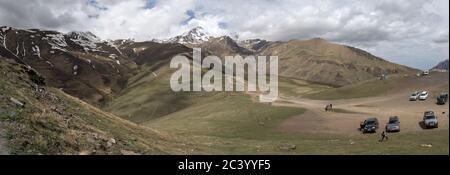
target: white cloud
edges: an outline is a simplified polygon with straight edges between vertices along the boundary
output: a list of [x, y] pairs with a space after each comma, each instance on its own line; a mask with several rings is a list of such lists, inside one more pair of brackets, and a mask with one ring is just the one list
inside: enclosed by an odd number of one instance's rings
[[[443, 59], [448, 59], [449, 0], [375, 0], [250, 0], [246, 1], [236, 0], [221, 1], [217, 0], [82, 0], [75, 1], [69, 0], [18, 0], [14, 1], [0, 0], [0, 25], [28, 28], [42, 28], [58, 30], [66, 32], [73, 30], [89, 30], [104, 39], [133, 38], [140, 40], [148, 40], [154, 38], [162, 39], [180, 34], [195, 26], [201, 26], [214, 35], [237, 33], [241, 39], [258, 38], [273, 40], [306, 39], [314, 37], [319, 37], [367, 49], [385, 58], [418, 67], [429, 67]], [[417, 58], [426, 64], [418, 64]]]

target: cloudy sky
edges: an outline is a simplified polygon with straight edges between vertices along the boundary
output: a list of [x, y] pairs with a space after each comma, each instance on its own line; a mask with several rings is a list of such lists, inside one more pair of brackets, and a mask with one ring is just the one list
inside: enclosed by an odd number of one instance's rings
[[214, 35], [238, 35], [239, 39], [260, 38], [270, 40], [308, 39], [315, 37], [320, 37], [331, 41], [350, 45], [361, 48], [386, 59], [418, 68], [430, 68], [440, 61], [449, 58], [449, 0], [293, 0], [229, 0], [225, 1], [215, 0], [0, 0], [0, 26], [4, 25], [21, 28], [40, 28], [58, 30], [63, 32], [74, 31], [91, 31], [103, 39], [133, 38], [137, 40], [162, 39], [178, 35], [196, 26], [201, 26]]

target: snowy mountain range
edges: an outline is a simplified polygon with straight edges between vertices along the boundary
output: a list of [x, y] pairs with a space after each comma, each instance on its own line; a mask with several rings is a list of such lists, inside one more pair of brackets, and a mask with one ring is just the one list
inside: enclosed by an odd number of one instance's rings
[[163, 43], [171, 43], [190, 44], [200, 44], [204, 42], [209, 41], [213, 36], [207, 32], [204, 28], [198, 26], [178, 36], [164, 40], [160, 41]]
[[79, 97], [89, 97], [88, 101], [95, 103], [101, 103], [112, 94], [119, 91], [125, 81], [137, 71], [140, 65], [147, 64], [155, 66], [155, 67], [165, 65], [169, 59], [176, 55], [182, 54], [187, 55], [192, 54], [192, 47], [199, 47], [207, 55], [216, 55], [222, 58], [229, 55], [278, 55], [280, 59], [281, 76], [336, 86], [343, 86], [367, 80], [383, 74], [395, 74], [410, 71], [407, 67], [386, 61], [362, 50], [348, 46], [332, 43], [322, 39], [300, 40], [293, 40], [288, 42], [268, 41], [259, 39], [245, 40], [241, 41], [228, 36], [213, 36], [201, 27], [197, 27], [178, 36], [165, 40], [154, 40], [139, 42], [132, 40], [102, 40], [90, 32], [74, 32], [64, 33], [53, 31], [34, 29], [20, 29], [8, 27], [0, 27], [0, 56], [13, 59], [20, 63], [37, 68], [54, 87], [66, 88], [69, 94]]

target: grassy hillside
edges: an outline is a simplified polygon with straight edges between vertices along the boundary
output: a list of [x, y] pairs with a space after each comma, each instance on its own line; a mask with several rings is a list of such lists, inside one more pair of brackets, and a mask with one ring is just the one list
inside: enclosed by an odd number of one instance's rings
[[322, 39], [313, 39], [304, 41], [294, 40], [287, 42], [280, 42], [271, 44], [262, 50], [259, 55], [271, 55], [279, 57], [279, 71], [281, 76], [291, 78], [300, 79], [321, 84], [325, 84], [338, 87], [357, 83], [381, 76], [383, 74], [402, 74], [413, 70], [404, 66], [389, 62], [362, 50], [351, 47], [328, 42]]
[[[448, 154], [448, 129], [415, 131], [392, 134], [390, 142], [378, 143], [379, 134], [357, 135], [324, 134], [314, 131], [309, 132], [283, 130], [280, 126], [294, 117], [307, 116], [308, 109], [276, 106], [255, 102], [255, 95], [243, 92], [172, 92], [168, 81], [175, 70], [170, 70], [168, 64], [172, 57], [179, 54], [191, 57], [192, 49], [182, 44], [146, 42], [136, 42], [129, 40], [122, 40], [103, 42], [89, 42], [93, 48], [83, 46], [57, 32], [20, 30], [8, 28], [6, 43], [7, 47], [0, 47], [0, 55], [23, 63], [18, 64], [0, 56], [0, 144], [6, 144], [7, 150], [0, 146], [0, 154], [6, 152], [13, 154], [444, 154]], [[389, 95], [393, 91], [411, 91], [433, 86], [437, 81], [448, 80], [448, 73], [433, 73], [427, 77], [403, 76], [416, 71], [409, 68], [389, 62], [356, 48], [330, 43], [322, 39], [282, 42], [249, 41], [244, 48], [228, 37], [218, 37], [196, 46], [203, 47], [203, 56], [211, 54], [222, 56], [239, 54], [244, 55], [254, 54], [280, 56], [279, 97], [301, 97], [330, 100]], [[443, 90], [448, 90], [448, 81], [438, 88], [430, 89], [430, 97], [434, 98]], [[353, 114], [361, 114], [342, 108], [335, 108], [334, 113]], [[321, 113], [313, 113], [312, 122], [321, 122], [320, 117]], [[294, 150], [279, 149], [284, 144], [297, 146]], [[389, 78], [385, 80], [376, 79], [383, 74], [388, 74]], [[68, 42], [66, 46], [54, 44], [63, 40]], [[100, 110], [92, 105], [103, 106]], [[429, 143], [432, 147], [420, 146]]]
[[448, 79], [448, 73], [437, 72], [433, 72], [430, 76], [420, 77], [415, 76], [417, 75], [411, 74], [389, 76], [389, 78], [384, 80], [374, 79], [351, 85], [338, 88], [323, 89], [317, 92], [306, 94], [305, 93], [304, 97], [312, 99], [323, 100], [329, 100], [346, 99], [368, 97], [380, 96], [387, 95], [392, 92], [406, 92], [411, 91], [426, 90], [432, 86], [442, 84], [442, 87], [439, 87], [438, 90], [432, 91], [429, 92], [432, 98], [437, 97], [440, 93], [444, 91], [448, 91], [448, 83], [444, 81]]
[[298, 79], [292, 78], [283, 77], [279, 77], [279, 95], [285, 97], [296, 97], [303, 96], [308, 94], [312, 94], [332, 89], [334, 88], [326, 85], [322, 85], [313, 83]]
[[[211, 105], [217, 100], [222, 100], [217, 97], [230, 97], [232, 101], [239, 103], [243, 100], [251, 100], [250, 96], [246, 95], [241, 92], [207, 92], [203, 91], [199, 92], [173, 92], [170, 87], [170, 77], [175, 70], [169, 70], [166, 66], [154, 71], [153, 71], [151, 67], [144, 66], [144, 71], [130, 79], [127, 88], [119, 95], [113, 99], [106, 105], [104, 109], [133, 122], [140, 123], [156, 119], [162, 117], [166, 118], [167, 115], [185, 110], [186, 109], [191, 109], [197, 105]], [[249, 108], [250, 106], [241, 105], [243, 106], [237, 106], [236, 109], [244, 110]], [[230, 112], [228, 108], [224, 108], [225, 112]], [[272, 107], [268, 106], [266, 107], [270, 109]]]
[[180, 92], [173, 92], [170, 87], [170, 77], [173, 71], [170, 70], [166, 67], [160, 69], [154, 70], [150, 67], [145, 67], [141, 73], [130, 79], [127, 88], [120, 94], [111, 100], [104, 108], [104, 109], [133, 122], [140, 123], [172, 113], [187, 107], [195, 103], [202, 103], [203, 96], [209, 96], [215, 93], [196, 92], [198, 93]]
[[58, 89], [50, 88], [40, 84], [37, 80], [39, 76], [35, 71], [0, 57], [0, 123], [0, 136], [7, 142], [6, 146], [10, 154], [129, 154], [133, 153], [146, 154], [154, 154], [183, 153], [189, 149], [189, 145], [180, 146], [174, 138], [147, 128], [143, 128], [113, 115], [102, 111], [88, 104], [66, 94]]
[[386, 80], [382, 80], [376, 79], [367, 81], [352, 85], [336, 88], [329, 89], [310, 94], [305, 95], [306, 99], [307, 98], [322, 100], [330, 100], [345, 99], [358, 98], [385, 95], [398, 84], [395, 82], [401, 80], [402, 78], [398, 76], [394, 76]]
[[[203, 92], [193, 93], [173, 93], [169, 88], [167, 75], [159, 71], [158, 76], [145, 76], [130, 82], [130, 88], [113, 101], [108, 108], [125, 118], [150, 128], [177, 136], [203, 150], [207, 154], [448, 154], [448, 130], [443, 130], [419, 132], [410, 132], [391, 135], [392, 140], [382, 144], [378, 142], [379, 134], [349, 136], [333, 134], [284, 132], [278, 128], [281, 123], [292, 117], [302, 115], [306, 109], [285, 107], [277, 107], [252, 101], [250, 96], [239, 93], [207, 93]], [[309, 86], [302, 81], [283, 79], [284, 84], [288, 84], [295, 88], [294, 84], [304, 84], [300, 88]], [[278, 148], [284, 144], [296, 145], [296, 149], [290, 151]], [[340, 113], [353, 113], [344, 109], [335, 109]], [[420, 144], [433, 144], [432, 148], [421, 147]], [[130, 111], [134, 111], [134, 115], [129, 118], [125, 115]], [[120, 109], [113, 106], [124, 106]], [[140, 104], [140, 108], [132, 107]], [[396, 81], [394, 77], [388, 80]], [[155, 108], [158, 104], [162, 108]], [[326, 91], [332, 89], [322, 88]]]
[[[150, 119], [144, 117], [140, 126], [118, 118], [65, 94], [59, 90], [51, 88], [46, 88], [44, 96], [29, 85], [34, 83], [28, 74], [23, 74], [24, 67], [16, 65], [10, 67], [2, 61], [0, 88], [2, 93], [0, 123], [6, 127], [6, 139], [11, 153], [16, 154], [127, 154], [131, 153], [152, 154], [182, 154], [186, 153], [209, 154], [448, 154], [448, 130], [433, 130], [392, 134], [390, 142], [378, 143], [379, 134], [350, 136], [325, 134], [281, 132], [278, 128], [280, 123], [294, 116], [302, 115], [305, 110], [300, 108], [278, 107], [253, 102], [249, 96], [237, 93], [190, 93], [180, 94], [186, 103], [173, 112]], [[20, 108], [9, 101], [8, 97], [13, 97], [25, 103], [25, 108]], [[285, 150], [278, 147], [284, 144], [296, 145], [296, 150]], [[171, 93], [162, 95], [157, 92], [152, 97], [161, 97], [178, 99]], [[121, 104], [134, 103], [133, 99], [124, 99]], [[432, 144], [431, 148], [420, 146], [423, 144]], [[142, 85], [130, 87], [130, 92]], [[131, 84], [132, 85], [146, 79], [145, 77]], [[144, 97], [146, 93], [136, 93], [136, 98], [138, 94]], [[116, 143], [110, 144], [113, 137]]]
[[[263, 104], [254, 103], [248, 97], [242, 96], [231, 96], [224, 94], [217, 94], [207, 103], [195, 105], [190, 107], [160, 118], [146, 122], [143, 125], [183, 137], [190, 140], [188, 142], [196, 145], [204, 145], [206, 153], [217, 154], [448, 154], [448, 130], [427, 131], [392, 134], [390, 142], [378, 143], [379, 134], [357, 135], [348, 136], [336, 134], [331, 134], [284, 132], [278, 129], [279, 124], [289, 118], [298, 115], [302, 115], [306, 109], [281, 107], [274, 107]], [[279, 149], [284, 144], [295, 145], [297, 149], [291, 150]], [[431, 144], [433, 148], [422, 147], [421, 144]]]
[[281, 107], [277, 107], [266, 104], [257, 103], [252, 101], [251, 98], [245, 95], [233, 95], [225, 93], [218, 93], [205, 101], [191, 106], [187, 108], [154, 120], [148, 121], [144, 125], [171, 131], [177, 134], [181, 134], [186, 132], [198, 135], [208, 135], [224, 137], [254, 138], [270, 138], [268, 134], [278, 124], [285, 119], [294, 115], [302, 114], [304, 110], [299, 108]]

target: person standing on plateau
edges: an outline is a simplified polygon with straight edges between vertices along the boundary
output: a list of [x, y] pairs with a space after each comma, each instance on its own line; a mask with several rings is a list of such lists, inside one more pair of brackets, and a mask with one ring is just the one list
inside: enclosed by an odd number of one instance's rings
[[380, 141], [381, 142], [383, 142], [385, 139], [387, 141], [389, 139], [386, 131], [384, 131], [381, 133], [381, 137], [382, 137]]

